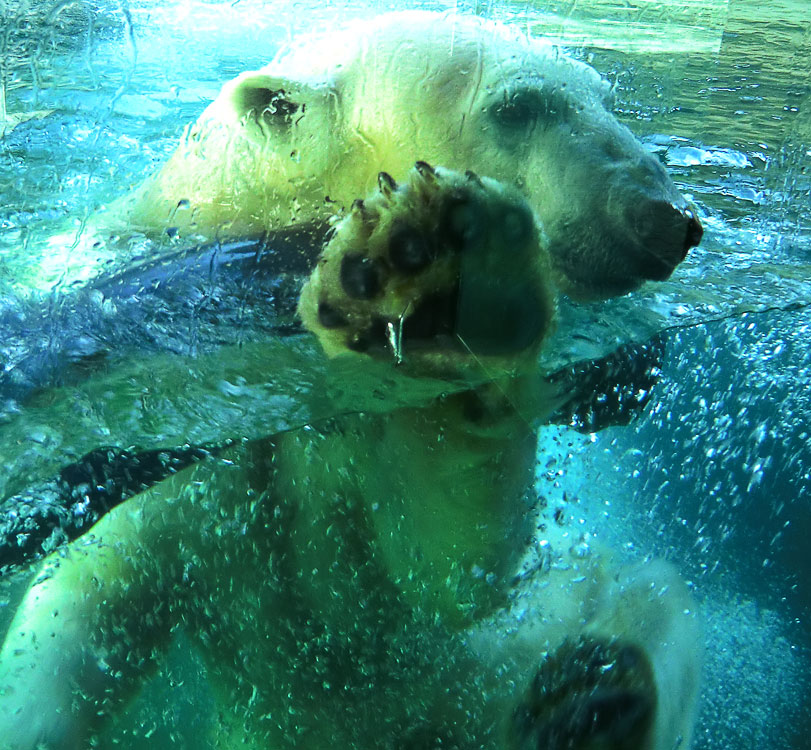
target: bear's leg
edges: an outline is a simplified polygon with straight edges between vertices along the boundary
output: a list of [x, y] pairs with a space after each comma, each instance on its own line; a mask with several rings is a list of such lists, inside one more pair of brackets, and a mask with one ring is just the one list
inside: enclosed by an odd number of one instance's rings
[[191, 468], [164, 482], [162, 486], [119, 505], [93, 527], [92, 532], [47, 558], [16, 612], [0, 651], [0, 750], [83, 750], [102, 719], [116, 711], [134, 694], [144, 677], [151, 674], [170, 639], [176, 613], [172, 604], [183, 572], [178, 553], [184, 538], [200, 519], [175, 514], [183, 503], [170, 502], [189, 479]]

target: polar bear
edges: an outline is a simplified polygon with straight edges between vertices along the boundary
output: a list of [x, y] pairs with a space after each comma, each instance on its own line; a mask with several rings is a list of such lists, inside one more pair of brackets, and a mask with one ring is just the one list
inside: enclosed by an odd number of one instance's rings
[[[687, 588], [664, 562], [628, 565], [534, 502], [535, 421], [554, 405], [536, 371], [537, 355], [553, 328], [556, 290], [582, 297], [607, 296], [669, 274], [700, 234], [700, 224], [664, 173], [600, 104], [606, 90], [590, 69], [499, 26], [466, 17], [413, 13], [388, 15], [337, 35], [326, 49], [295, 45], [264, 71], [228, 83], [159, 174], [112, 209], [115, 219], [146, 233], [210, 237], [261, 233], [343, 212], [300, 295], [299, 315], [329, 356], [382, 359], [418, 378], [423, 372], [470, 380], [469, 390], [439, 397], [427, 408], [402, 408], [383, 414], [351, 414], [235, 446], [182, 471], [114, 509], [86, 536], [49, 558], [18, 609], [0, 655], [0, 749], [83, 748], [156, 667], [175, 631], [184, 628], [204, 658], [220, 707], [212, 728], [220, 747], [512, 748], [662, 750], [688, 745], [698, 686], [698, 632]], [[537, 535], [545, 552], [530, 574], [516, 575]], [[467, 171], [436, 169], [428, 159]]]

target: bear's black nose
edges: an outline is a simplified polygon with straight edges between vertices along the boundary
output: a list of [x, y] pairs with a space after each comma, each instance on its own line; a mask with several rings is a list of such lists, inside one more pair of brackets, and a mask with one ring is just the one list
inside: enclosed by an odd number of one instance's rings
[[685, 258], [691, 248], [698, 246], [703, 236], [703, 227], [691, 207], [681, 211], [687, 223], [685, 241], [683, 250]]
[[646, 200], [642, 199], [627, 207], [625, 216], [634, 243], [641, 251], [639, 255], [641, 266], [637, 270], [642, 278], [654, 280], [663, 280], [669, 277], [675, 267], [685, 259], [690, 248], [697, 246], [703, 236], [703, 228], [694, 211], [688, 204], [675, 203], [668, 200]]

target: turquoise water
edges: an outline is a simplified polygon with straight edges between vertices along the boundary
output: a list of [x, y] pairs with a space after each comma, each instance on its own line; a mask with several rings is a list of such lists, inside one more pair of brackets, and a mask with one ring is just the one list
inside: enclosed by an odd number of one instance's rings
[[[664, 330], [668, 345], [659, 397], [638, 424], [586, 438], [572, 435], [563, 487], [586, 511], [607, 516], [616, 542], [641, 555], [651, 552], [674, 559], [693, 583], [707, 620], [708, 650], [703, 710], [696, 748], [808, 747], [808, 649], [811, 645], [808, 535], [811, 531], [808, 416], [811, 367], [808, 270], [811, 266], [809, 27], [805, 1], [571, 2], [458, 4], [463, 8], [510, 19], [558, 37], [616, 83], [618, 113], [670, 167], [680, 187], [696, 201], [706, 229], [705, 240], [669, 283], [613, 303], [570, 311], [567, 324], [590, 331], [576, 346], [561, 338], [547, 355], [551, 366], [602, 353], [614, 343]], [[0, 53], [5, 135], [0, 140], [0, 285], [7, 293], [69, 285], [77, 264], [69, 253], [48, 265], [65, 273], [42, 274], [48, 236], [78, 231], [88, 214], [134, 184], [170, 154], [181, 128], [215, 95], [222, 81], [265, 62], [279, 42], [302, 30], [404, 4], [240, 2], [115, 3], [65, 22], [48, 18], [45, 2], [31, 5], [41, 14], [22, 22], [24, 5], [0, 2], [6, 33]], [[168, 395], [188, 363], [142, 371], [125, 365], [77, 392], [51, 394], [20, 412], [6, 406], [0, 440], [6, 472], [0, 479], [5, 492], [14, 491], [102, 441], [153, 446], [301, 424], [320, 414], [301, 378], [326, 378], [313, 352], [270, 343], [281, 373], [272, 392], [253, 392], [250, 378], [233, 399], [235, 377], [219, 375], [222, 359], [196, 361], [199, 389], [178, 402]], [[194, 740], [180, 732], [170, 741], [167, 724], [183, 725], [199, 694], [170, 689], [190, 672], [181, 649], [119, 736], [146, 735], [144, 747], [181, 747]], [[160, 376], [152, 391], [165, 396], [136, 413], [107, 398], [112, 389], [130, 404], [124, 385]], [[354, 404], [358, 394], [342, 394], [323, 409], [341, 409], [341, 397]], [[246, 361], [229, 361], [235, 372], [250, 369]], [[170, 709], [154, 714], [169, 695]], [[209, 419], [199, 422], [203, 402]]]

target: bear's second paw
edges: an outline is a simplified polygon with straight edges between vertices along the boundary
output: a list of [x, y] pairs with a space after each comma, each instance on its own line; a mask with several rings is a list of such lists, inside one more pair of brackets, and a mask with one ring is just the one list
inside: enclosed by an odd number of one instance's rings
[[417, 364], [421, 369], [460, 371], [471, 360], [483, 357], [514, 365], [517, 359], [534, 355], [550, 329], [554, 311], [546, 254], [540, 245], [535, 218], [522, 197], [502, 184], [470, 173], [461, 174], [419, 162], [400, 186], [387, 173], [380, 173], [378, 190], [366, 199], [355, 201], [349, 214], [338, 223], [300, 297], [299, 312], [306, 326], [317, 334], [328, 356], [350, 351], [391, 358], [397, 363]]
[[646, 656], [638, 647], [618, 642], [608, 643], [584, 638], [576, 642], [567, 641], [556, 651], [548, 656], [539, 669], [525, 699], [515, 712], [513, 723], [514, 745], [520, 750], [642, 750], [648, 747], [656, 708], [656, 690], [651, 666]]

